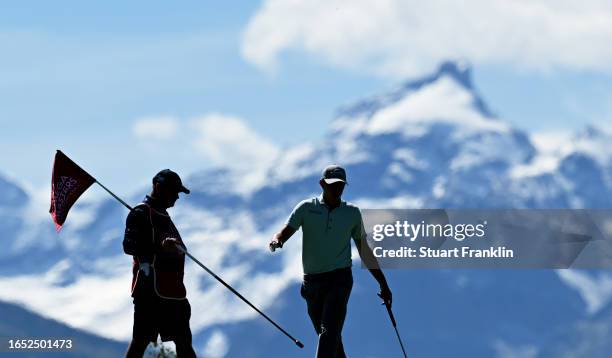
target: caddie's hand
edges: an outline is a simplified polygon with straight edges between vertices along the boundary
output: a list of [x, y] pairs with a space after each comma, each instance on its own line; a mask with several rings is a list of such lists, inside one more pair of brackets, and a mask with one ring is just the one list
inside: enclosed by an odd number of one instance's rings
[[390, 308], [392, 304], [392, 293], [388, 285], [384, 285], [380, 287], [380, 291], [377, 295], [383, 300], [383, 304], [388, 305]]
[[177, 246], [178, 245], [180, 245], [180, 242], [175, 238], [169, 238], [171, 237], [164, 239], [162, 242], [162, 248], [166, 251], [178, 251]]
[[269, 244], [269, 248], [271, 252], [276, 252], [274, 251], [278, 248], [282, 248], [283, 245], [282, 244], [279, 240], [274, 237]]

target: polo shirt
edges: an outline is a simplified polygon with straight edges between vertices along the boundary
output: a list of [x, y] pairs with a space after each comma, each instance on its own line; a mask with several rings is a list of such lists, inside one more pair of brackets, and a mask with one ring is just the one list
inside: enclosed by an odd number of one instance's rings
[[331, 210], [324, 202], [321, 196], [302, 201], [295, 207], [286, 224], [297, 231], [301, 227], [303, 232], [302, 247], [302, 258], [303, 270], [305, 274], [328, 272], [336, 269], [349, 267], [352, 265], [350, 239], [354, 240], [357, 246], [366, 235], [361, 214], [359, 208], [353, 204], [342, 201], [339, 206]]

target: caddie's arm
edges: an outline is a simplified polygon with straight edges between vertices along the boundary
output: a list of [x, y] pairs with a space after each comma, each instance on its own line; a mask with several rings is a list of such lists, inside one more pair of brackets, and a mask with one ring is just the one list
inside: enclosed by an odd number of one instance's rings
[[141, 269], [148, 275], [148, 265], [152, 262], [153, 252], [153, 248], [151, 242], [152, 229], [148, 224], [149, 221], [143, 208], [137, 207], [131, 211], [126, 219], [126, 226], [123, 243], [123, 248], [125, 253], [134, 256], [137, 260]]

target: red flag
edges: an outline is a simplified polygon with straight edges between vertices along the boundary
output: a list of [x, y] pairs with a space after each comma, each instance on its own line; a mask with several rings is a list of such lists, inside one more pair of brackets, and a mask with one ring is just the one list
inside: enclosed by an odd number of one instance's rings
[[76, 201], [96, 180], [58, 149], [55, 156], [52, 177], [51, 202], [50, 212], [56, 225], [56, 230], [59, 232], [67, 217], [69, 210]]

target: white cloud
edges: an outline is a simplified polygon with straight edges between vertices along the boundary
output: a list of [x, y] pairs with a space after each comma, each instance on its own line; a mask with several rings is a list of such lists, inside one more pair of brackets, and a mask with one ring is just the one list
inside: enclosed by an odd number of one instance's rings
[[141, 118], [135, 121], [133, 127], [133, 132], [136, 137], [140, 139], [151, 140], [166, 140], [173, 139], [178, 132], [179, 127], [179, 123], [176, 118], [169, 116], [159, 116], [155, 117], [147, 117]]
[[[139, 143], [161, 163], [167, 163], [167, 167], [178, 168], [182, 173], [191, 169], [195, 160], [200, 168], [218, 167], [232, 170], [234, 174], [231, 179], [231, 184], [239, 193], [246, 194], [259, 187], [267, 180], [267, 171], [279, 158], [280, 150], [273, 142], [258, 133], [248, 125], [248, 121], [234, 116], [220, 113], [208, 113], [190, 119], [173, 116], [145, 117], [134, 122], [133, 133], [136, 138], [141, 139]], [[183, 170], [180, 165], [176, 164], [179, 159], [187, 169]]]
[[296, 50], [320, 57], [331, 64], [386, 75], [413, 75], [429, 70], [441, 60], [463, 58], [475, 63], [499, 64], [539, 70], [563, 67], [612, 71], [612, 3], [604, 0], [587, 0], [578, 2], [566, 0], [523, 0], [519, 1], [491, 0], [454, 1], [436, 0], [427, 1], [407, 0], [266, 0], [252, 18], [243, 34], [242, 53], [247, 60], [262, 68], [273, 70], [282, 52]]
[[229, 341], [227, 337], [219, 330], [215, 330], [211, 335], [204, 348], [204, 356], [213, 358], [224, 357], [226, 356], [229, 350]]
[[[33, 311], [38, 312], [45, 316], [65, 323], [71, 326], [81, 329], [106, 337], [122, 340], [128, 339], [131, 335], [132, 319], [132, 301], [126, 298], [126, 286], [129, 294], [129, 283], [131, 279], [130, 264], [125, 255], [118, 255], [115, 260], [109, 260], [113, 265], [114, 273], [110, 276], [94, 275], [81, 275], [74, 283], [67, 286], [57, 285], [57, 278], [66, 276], [62, 271], [70, 268], [66, 261], [60, 261], [44, 275], [25, 275], [0, 278], [0, 297], [5, 301], [18, 303]], [[100, 290], [92, 295], [92, 287]]]
[[496, 358], [533, 358], [537, 357], [538, 353], [537, 347], [530, 345], [512, 345], [505, 342], [501, 340], [498, 340], [493, 343], [493, 347], [496, 353]]
[[236, 117], [222, 114], [210, 114], [193, 120], [191, 123], [196, 135], [195, 148], [203, 155], [212, 161], [215, 165], [237, 169], [253, 169], [266, 167], [277, 159], [279, 148], [270, 141], [257, 133], [241, 119]]
[[590, 314], [594, 314], [606, 305], [612, 300], [612, 276], [604, 273], [597, 277], [593, 277], [586, 273], [580, 271], [566, 269], [568, 270], [557, 270], [557, 273], [561, 280], [573, 289], [577, 290], [580, 295], [586, 304], [587, 312]]

